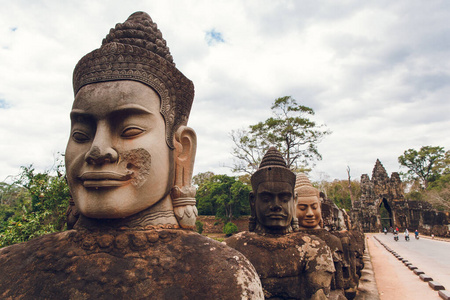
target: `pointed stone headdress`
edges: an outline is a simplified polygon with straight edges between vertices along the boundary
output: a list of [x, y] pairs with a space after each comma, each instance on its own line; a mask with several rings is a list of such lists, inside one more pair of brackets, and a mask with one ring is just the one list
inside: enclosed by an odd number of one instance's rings
[[157, 92], [161, 99], [161, 113], [164, 117], [166, 128], [166, 144], [174, 150], [173, 136], [176, 129], [181, 125], [186, 125], [187, 123], [194, 96], [194, 87], [192, 82], [188, 79], [176, 68], [172, 57], [160, 31], [147, 13], [143, 12], [135, 12], [122, 24], [117, 24], [104, 39], [100, 48], [93, 51], [83, 57], [76, 65], [73, 76], [74, 95], [84, 86], [88, 84], [108, 81], [123, 80], [131, 80], [140, 82], [149, 86]]
[[312, 184], [306, 175], [306, 174], [302, 173], [298, 173], [296, 177], [295, 189], [294, 189], [298, 196], [299, 197], [311, 196], [315, 196], [319, 197], [319, 193], [318, 189], [314, 188]]
[[290, 184], [294, 187], [296, 178], [294, 173], [288, 168], [284, 159], [279, 151], [274, 147], [270, 147], [264, 156], [262, 160], [258, 170], [252, 175], [251, 180], [253, 191], [256, 192], [258, 187], [260, 183], [269, 181], [276, 182], [286, 182]]

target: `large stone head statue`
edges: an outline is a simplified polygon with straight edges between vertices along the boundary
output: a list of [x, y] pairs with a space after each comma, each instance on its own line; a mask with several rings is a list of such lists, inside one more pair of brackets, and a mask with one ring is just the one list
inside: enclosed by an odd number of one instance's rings
[[259, 233], [264, 233], [283, 234], [291, 232], [297, 227], [295, 212], [296, 198], [294, 193], [295, 175], [292, 171], [288, 169], [282, 156], [276, 148], [271, 147], [264, 156], [258, 170], [251, 176], [251, 181], [253, 192], [250, 193], [251, 216], [249, 230]]
[[197, 213], [195, 205], [195, 188], [191, 187], [191, 182], [196, 146], [196, 136], [194, 131], [186, 126], [194, 95], [193, 83], [177, 69], [162, 34], [148, 14], [136, 11], [123, 23], [112, 28], [102, 43], [101, 47], [84, 56], [76, 65], [73, 76], [73, 85], [75, 97], [71, 114], [71, 132], [66, 151], [67, 179], [76, 208], [84, 219], [101, 220], [119, 219], [137, 222], [141, 226], [165, 225], [174, 228], [180, 226], [186, 228], [193, 227]]
[[296, 211], [296, 215], [298, 219], [299, 229], [320, 229], [322, 221], [321, 204], [319, 197], [320, 193], [317, 189], [313, 187], [310, 181], [305, 174], [299, 173], [296, 178], [295, 191], [297, 193], [298, 199], [297, 207]]

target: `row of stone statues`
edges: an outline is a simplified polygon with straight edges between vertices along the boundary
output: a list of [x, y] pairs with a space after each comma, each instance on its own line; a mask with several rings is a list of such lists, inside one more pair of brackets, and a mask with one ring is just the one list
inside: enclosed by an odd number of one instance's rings
[[75, 99], [71, 113], [71, 132], [65, 155], [67, 179], [73, 199], [68, 221], [69, 230], [40, 237], [27, 242], [0, 249], [0, 299], [294, 299], [318, 299], [351, 297], [357, 284], [357, 277], [362, 265], [357, 263], [356, 245], [361, 242], [350, 230], [331, 233], [324, 229], [318, 192], [304, 175], [297, 176], [287, 168], [279, 152], [273, 148], [269, 149], [258, 170], [252, 177], [253, 192], [250, 197], [252, 214], [248, 232], [242, 232], [221, 243], [193, 232], [197, 210], [195, 206], [195, 189], [191, 184], [196, 145], [196, 133], [186, 125], [194, 96], [193, 84], [176, 67], [161, 33], [148, 14], [137, 11], [122, 24], [117, 24], [104, 39], [101, 47], [84, 56], [75, 67], [73, 81]]
[[351, 231], [343, 230], [329, 232], [323, 226], [320, 195], [318, 190], [313, 187], [306, 175], [301, 173], [296, 175], [288, 169], [282, 155], [274, 148], [270, 148], [264, 157], [259, 168], [251, 178], [253, 192], [250, 196], [252, 215], [250, 219], [249, 232], [241, 232], [225, 240], [225, 243], [245, 255], [253, 265], [260, 277], [264, 293], [266, 299], [351, 299], [355, 297], [362, 264], [362, 255], [357, 255], [356, 245], [363, 244], [363, 236], [356, 234], [359, 241]]

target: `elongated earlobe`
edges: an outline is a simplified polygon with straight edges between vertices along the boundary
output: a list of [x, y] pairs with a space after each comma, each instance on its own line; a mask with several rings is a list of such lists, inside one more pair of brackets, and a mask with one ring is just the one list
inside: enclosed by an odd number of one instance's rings
[[174, 153], [175, 169], [175, 178], [174, 187], [172, 188], [171, 195], [175, 215], [181, 227], [193, 229], [195, 225], [196, 218], [198, 214], [195, 197], [196, 189], [192, 184], [192, 176], [195, 158], [197, 142], [195, 131], [193, 129], [186, 126], [180, 126], [174, 136], [174, 143], [175, 149]]
[[249, 221], [249, 231], [251, 232], [255, 231], [256, 225], [256, 219], [255, 200], [255, 196], [254, 192], [250, 192], [249, 196], [249, 200], [251, 211], [251, 215]]

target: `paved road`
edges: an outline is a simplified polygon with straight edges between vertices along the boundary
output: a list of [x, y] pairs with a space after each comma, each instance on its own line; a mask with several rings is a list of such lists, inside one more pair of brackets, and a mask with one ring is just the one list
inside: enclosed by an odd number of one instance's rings
[[448, 291], [450, 288], [450, 243], [448, 242], [434, 240], [423, 238], [416, 240], [414, 238], [414, 234], [410, 234], [411, 238], [409, 242], [405, 241], [403, 233], [399, 234], [399, 241], [395, 242], [393, 238], [393, 234], [389, 233], [387, 235], [381, 234], [374, 234], [377, 238], [410, 262], [436, 281], [444, 286]]
[[[363, 289], [355, 300], [398, 300], [402, 299], [415, 300], [443, 300], [439, 297], [438, 292], [434, 291], [424, 282], [410, 270], [399, 260], [389, 252], [369, 233], [366, 237], [367, 244], [374, 276], [370, 277], [370, 268], [366, 271], [366, 264], [362, 275], [359, 290]], [[376, 282], [376, 292], [371, 289], [367, 289], [365, 284], [367, 280]]]

